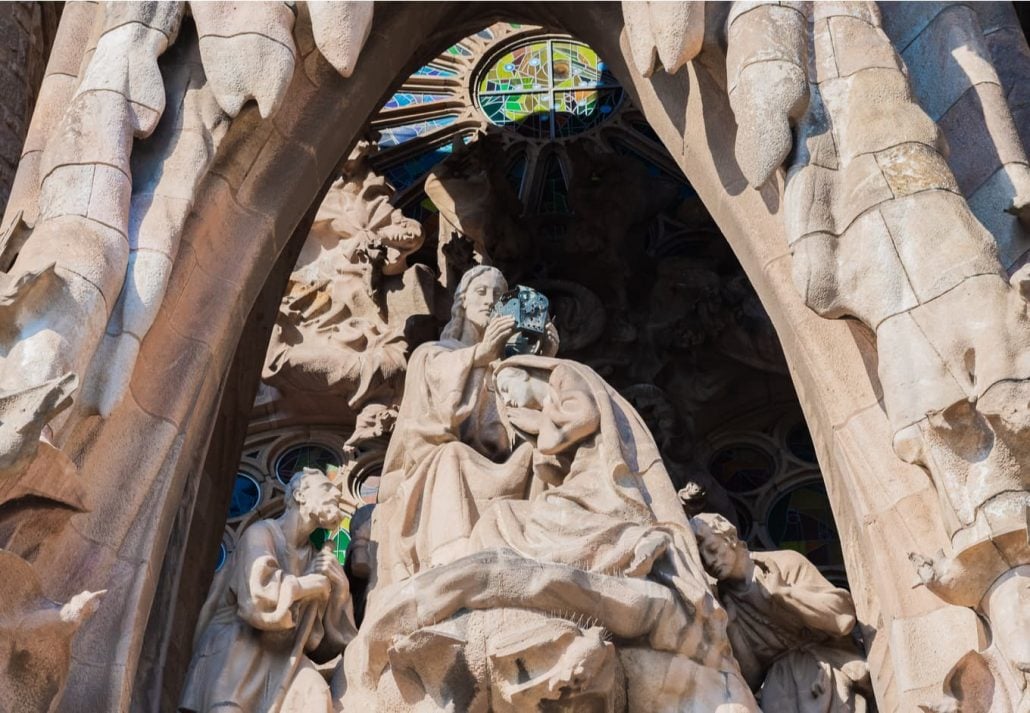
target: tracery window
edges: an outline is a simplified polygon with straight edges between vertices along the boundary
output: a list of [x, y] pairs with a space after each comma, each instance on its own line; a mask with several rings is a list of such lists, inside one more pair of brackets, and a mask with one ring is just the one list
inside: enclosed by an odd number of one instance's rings
[[600, 56], [592, 48], [572, 38], [547, 32], [544, 28], [507, 23], [499, 23], [460, 40], [413, 73], [387, 101], [369, 125], [378, 135], [379, 152], [371, 162], [397, 192], [394, 203], [411, 217], [422, 220], [437, 211], [421, 189], [428, 172], [453, 151], [454, 141], [471, 141], [477, 132], [496, 132], [503, 137], [508, 159], [507, 175], [529, 215], [570, 213], [567, 199], [572, 166], [567, 151], [568, 144], [586, 140], [598, 149], [632, 156], [647, 166], [650, 173], [681, 182], [686, 192], [693, 193], [682, 174]]

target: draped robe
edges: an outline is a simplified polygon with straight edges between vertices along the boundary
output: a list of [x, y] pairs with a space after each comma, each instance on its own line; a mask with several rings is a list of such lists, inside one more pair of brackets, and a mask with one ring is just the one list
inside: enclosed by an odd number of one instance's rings
[[[333, 710], [329, 688], [306, 655], [292, 673], [291, 658], [298, 636], [306, 635], [301, 651], [327, 659], [339, 654], [356, 633], [352, 615], [349, 589], [333, 586], [327, 603], [293, 602], [293, 580], [306, 573], [317, 551], [311, 546], [291, 547], [276, 520], [260, 520], [246, 529], [224, 569], [216, 577], [197, 628], [199, 634], [179, 710], [198, 713], [239, 711], [262, 713], [270, 709], [281, 687], [286, 687], [284, 711], [302, 709], [313, 713]], [[310, 632], [299, 631], [308, 607], [318, 607]]]
[[[745, 677], [753, 687], [761, 686], [761, 703], [766, 710], [787, 713], [854, 713], [866, 710], [866, 701], [853, 690], [855, 682], [844, 669], [851, 662], [855, 670], [865, 672], [863, 661], [848, 636], [854, 622], [854, 607], [849, 592], [833, 586], [802, 554], [789, 550], [750, 553], [756, 567], [756, 582], [744, 589], [720, 586], [720, 598], [730, 615], [728, 631], [732, 647]], [[770, 596], [760, 582], [773, 577], [788, 587], [786, 595]], [[818, 682], [821, 692], [812, 689]]]
[[373, 513], [372, 540], [376, 546], [375, 586], [380, 588], [410, 576], [426, 568], [451, 562], [469, 553], [469, 538], [482, 510], [498, 499], [525, 497], [532, 451], [528, 444], [511, 454], [507, 433], [498, 416], [494, 395], [485, 368], [473, 364], [475, 346], [467, 346], [455, 340], [443, 340], [418, 346], [409, 360], [404, 392], [397, 419], [385, 459], [377, 507]]

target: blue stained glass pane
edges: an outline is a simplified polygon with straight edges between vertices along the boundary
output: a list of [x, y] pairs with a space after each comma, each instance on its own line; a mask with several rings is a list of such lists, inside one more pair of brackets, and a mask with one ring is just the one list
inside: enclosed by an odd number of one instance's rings
[[430, 63], [430, 64], [425, 65], [414, 72], [415, 77], [416, 76], [449, 77], [456, 76], [456, 72], [448, 68]]
[[229, 518], [238, 518], [254, 510], [260, 502], [261, 494], [259, 485], [254, 478], [244, 473], [236, 473], [233, 491], [229, 509]]
[[449, 98], [445, 95], [414, 92], [399, 92], [391, 97], [382, 108], [387, 109], [395, 109], [424, 104], [443, 100]]
[[380, 129], [381, 137], [379, 141], [379, 147], [385, 148], [402, 144], [413, 139], [449, 125], [455, 122], [456, 116], [446, 116], [427, 120], [422, 120], [414, 123]]
[[388, 182], [398, 191], [402, 191], [424, 176], [430, 169], [449, 155], [452, 151], [451, 143], [448, 143], [418, 155], [404, 162], [385, 170], [384, 174]]

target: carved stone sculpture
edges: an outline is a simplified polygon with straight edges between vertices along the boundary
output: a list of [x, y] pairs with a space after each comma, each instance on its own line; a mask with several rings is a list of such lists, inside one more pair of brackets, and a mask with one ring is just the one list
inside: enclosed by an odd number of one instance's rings
[[15, 554], [0, 549], [0, 570], [4, 575], [0, 584], [0, 666], [0, 713], [42, 712], [53, 711], [62, 694], [71, 658], [71, 641], [81, 624], [96, 612], [104, 592], [82, 592], [62, 606], [43, 596], [38, 576], [29, 564]]
[[759, 694], [761, 704], [766, 711], [806, 713], [843, 713], [867, 710], [867, 698], [872, 696], [867, 665], [848, 637], [856, 622], [854, 607], [849, 593], [830, 584], [804, 556], [791, 550], [751, 552], [737, 536], [735, 527], [721, 515], [702, 513], [691, 519], [706, 570], [717, 579], [720, 599], [729, 614], [728, 631], [733, 650], [749, 683]]
[[453, 234], [472, 243], [476, 262], [497, 266], [514, 279], [520, 278], [524, 270], [535, 262], [534, 245], [527, 228], [519, 218], [522, 208], [521, 202], [504, 175], [505, 167], [499, 139], [485, 134], [467, 145], [457, 140], [452, 155], [431, 170], [425, 182], [425, 192], [441, 212], [439, 258], [441, 278], [445, 287], [450, 290], [470, 264], [457, 264], [451, 255], [450, 243]]
[[337, 672], [335, 687], [343, 692], [341, 706], [394, 710], [529, 710], [560, 706], [568, 710], [731, 711], [757, 710], [725, 640], [725, 616], [706, 585], [694, 539], [678, 506], [657, 448], [644, 423], [624, 399], [587, 366], [546, 356], [511, 357], [492, 368], [513, 328], [509, 319], [491, 316], [493, 304], [507, 286], [495, 268], [480, 266], [466, 273], [458, 287], [452, 319], [439, 342], [425, 344], [414, 352], [371, 528], [377, 566], [361, 631]]
[[[1008, 556], [1027, 541], [1030, 458], [1030, 319], [1025, 289], [1030, 171], [1014, 117], [1019, 102], [1006, 102], [1004, 86], [1012, 81], [998, 58], [1002, 51], [1025, 52], [987, 34], [996, 27], [1000, 6], [957, 9], [942, 21], [940, 35], [912, 41], [939, 10], [872, 3], [742, 3], [733, 4], [726, 21], [728, 95], [737, 123], [735, 152], [740, 171], [753, 187], [767, 190], [787, 157], [783, 201], [795, 283], [807, 306], [826, 318], [856, 317], [876, 334], [877, 374], [897, 456], [926, 469], [936, 490], [951, 546], [945, 562], [929, 572], [948, 572], [983, 592], [997, 572], [978, 563], [1005, 560], [1008, 568], [1030, 564], [1030, 558]], [[650, 57], [661, 36], [641, 30], [640, 16], [656, 13], [626, 2], [623, 11], [638, 29], [630, 34], [635, 57]], [[979, 175], [971, 148], [997, 154], [996, 184]], [[976, 105], [961, 122], [946, 115], [969, 96]], [[984, 137], [962, 144], [972, 122], [983, 127]], [[948, 590], [947, 582], [929, 582], [932, 591]], [[940, 73], [940, 56], [956, 58]]]
[[331, 711], [331, 697], [328, 685], [313, 664], [337, 657], [356, 632], [347, 577], [330, 549], [317, 550], [309, 539], [316, 528], [336, 529], [341, 521], [341, 494], [336, 486], [318, 469], [306, 468], [294, 475], [286, 489], [286, 511], [278, 518], [258, 521], [245, 530], [226, 567], [219, 572], [198, 623], [194, 654], [179, 710], [195, 713], [207, 713], [226, 707], [258, 713]]
[[[267, 354], [263, 380], [286, 393], [329, 393], [342, 395], [355, 410], [373, 396], [389, 401], [396, 396], [396, 381], [405, 368], [407, 346], [405, 324], [411, 316], [429, 313], [432, 297], [429, 277], [423, 268], [408, 268], [405, 258], [422, 245], [422, 227], [390, 205], [391, 189], [368, 165], [369, 142], [359, 142], [344, 167], [344, 177], [334, 182], [319, 210], [286, 291]], [[395, 314], [380, 287], [388, 280]]]

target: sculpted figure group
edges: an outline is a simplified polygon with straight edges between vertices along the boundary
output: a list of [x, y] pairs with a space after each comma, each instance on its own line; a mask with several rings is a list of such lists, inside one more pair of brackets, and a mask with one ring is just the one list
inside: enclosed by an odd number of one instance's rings
[[[494, 316], [493, 307], [509, 285], [494, 267], [478, 266], [462, 276], [443, 337], [414, 351], [371, 525], [371, 548], [355, 554], [370, 577], [360, 630], [355, 627], [350, 589], [340, 563], [308, 542], [316, 527], [334, 527], [341, 518], [339, 490], [321, 472], [306, 470], [290, 481], [285, 515], [250, 526], [205, 605], [182, 710], [204, 713], [228, 704], [247, 711], [373, 710], [378, 711], [673, 711], [735, 713], [759, 710], [754, 691], [769, 711], [864, 711], [868, 680], [865, 664], [848, 638], [856, 620], [849, 594], [830, 585], [803, 556], [787, 552], [749, 553], [726, 520], [704, 514], [687, 521], [645, 422], [621, 396], [587, 366], [556, 358], [558, 332], [550, 327], [540, 353], [504, 357], [504, 347], [517, 328], [514, 318]], [[319, 668], [343, 652], [342, 661]]]

